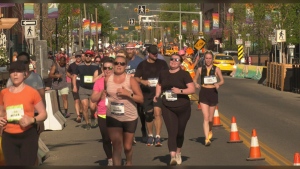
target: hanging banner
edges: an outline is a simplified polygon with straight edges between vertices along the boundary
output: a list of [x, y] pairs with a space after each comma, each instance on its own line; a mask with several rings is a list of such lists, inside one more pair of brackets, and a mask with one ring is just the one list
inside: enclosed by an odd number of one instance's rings
[[84, 35], [90, 35], [90, 20], [84, 20], [82, 28], [83, 28]]
[[91, 35], [96, 35], [96, 24], [93, 20], [91, 23]]
[[186, 33], [187, 31], [187, 22], [183, 21], [182, 24], [182, 33]]
[[206, 32], [206, 33], [210, 31], [210, 20], [205, 20], [204, 23], [204, 32]]
[[58, 3], [48, 3], [48, 18], [58, 18], [58, 13], [59, 15], [58, 10]]
[[194, 20], [194, 22], [192, 24], [192, 31], [193, 35], [197, 35], [198, 33], [198, 20]]
[[170, 37], [171, 33], [171, 28], [169, 26], [167, 29], [167, 35], [169, 35]]
[[34, 17], [34, 3], [24, 3], [24, 19], [33, 19]]
[[213, 18], [213, 29], [219, 29], [219, 13], [214, 13], [212, 14]]
[[101, 34], [102, 24], [101, 23], [97, 23], [97, 33], [100, 34]]
[[15, 6], [15, 3], [0, 3], [0, 7], [11, 7]]
[[254, 15], [253, 6], [252, 4], [246, 4], [246, 24], [252, 24], [254, 19]]

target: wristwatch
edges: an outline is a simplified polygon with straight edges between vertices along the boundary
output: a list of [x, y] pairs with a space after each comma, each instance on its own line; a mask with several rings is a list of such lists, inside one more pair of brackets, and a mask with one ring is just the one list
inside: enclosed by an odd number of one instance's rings
[[183, 89], [180, 89], [180, 92], [183, 93]]
[[134, 94], [132, 93], [131, 93], [131, 97], [132, 99]]

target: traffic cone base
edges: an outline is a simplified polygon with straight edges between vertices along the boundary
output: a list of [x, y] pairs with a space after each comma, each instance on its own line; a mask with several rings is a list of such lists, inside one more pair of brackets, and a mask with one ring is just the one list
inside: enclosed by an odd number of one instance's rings
[[300, 153], [295, 153], [294, 158], [294, 166], [300, 166]]
[[232, 118], [231, 125], [230, 140], [226, 143], [240, 143], [244, 141], [240, 140], [237, 126], [235, 117], [233, 116]]
[[266, 159], [262, 157], [261, 158], [261, 154], [259, 145], [257, 136], [256, 131], [254, 128], [252, 131], [251, 144], [250, 149], [250, 153], [249, 158], [245, 159], [248, 161], [264, 160]]
[[213, 127], [216, 127], [223, 126], [220, 121], [220, 119], [218, 111], [218, 106], [216, 106], [213, 119]]

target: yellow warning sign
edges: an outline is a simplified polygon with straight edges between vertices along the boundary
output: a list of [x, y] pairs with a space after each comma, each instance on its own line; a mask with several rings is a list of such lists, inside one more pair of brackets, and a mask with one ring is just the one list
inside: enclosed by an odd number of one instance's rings
[[200, 39], [194, 44], [194, 48], [198, 49], [196, 50], [201, 50], [205, 45], [206, 44], [205, 40], [201, 38], [202, 39]]
[[242, 45], [238, 45], [238, 60], [241, 60], [244, 55], [244, 46]]

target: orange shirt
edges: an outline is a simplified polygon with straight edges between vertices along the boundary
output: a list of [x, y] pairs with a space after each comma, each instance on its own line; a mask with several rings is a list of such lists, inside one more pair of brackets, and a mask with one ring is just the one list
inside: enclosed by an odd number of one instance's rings
[[[4, 106], [4, 110], [6, 110], [6, 115], [8, 111], [8, 109], [14, 108], [22, 109], [27, 116], [34, 117], [34, 105], [35, 105], [41, 101], [42, 101], [42, 99], [37, 90], [29, 86], [25, 85], [24, 89], [20, 92], [18, 93], [14, 93], [10, 92], [8, 88], [6, 88], [1, 91], [0, 98], [0, 106]], [[31, 125], [25, 128], [23, 128], [17, 123], [18, 124], [10, 123], [6, 123], [8, 124], [4, 127], [4, 131], [8, 133], [14, 134], [21, 133], [27, 130], [33, 126]]]

